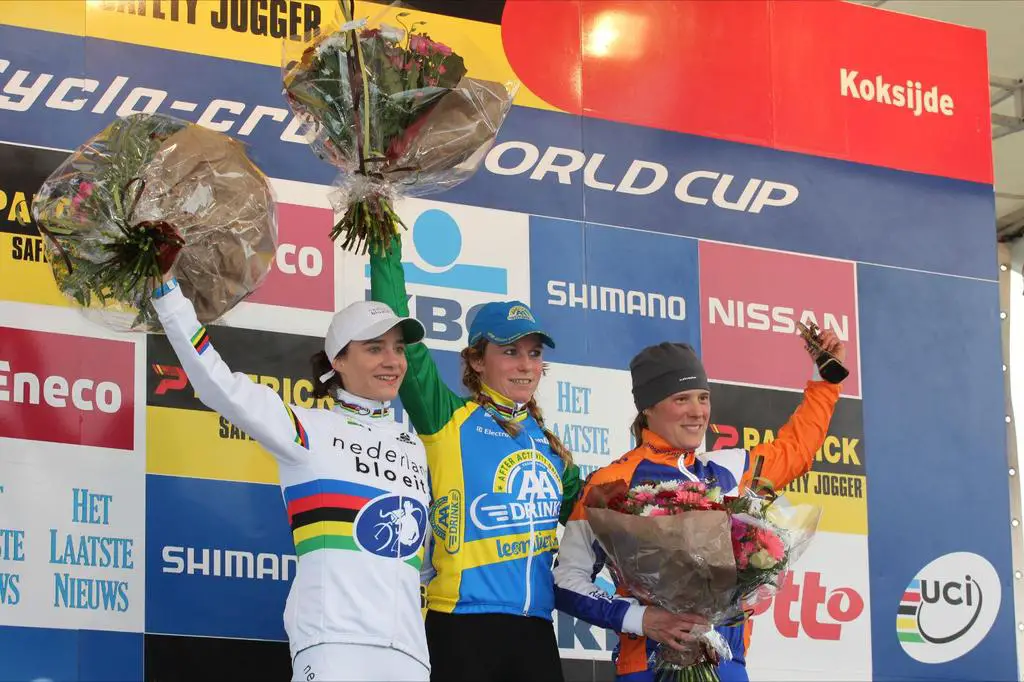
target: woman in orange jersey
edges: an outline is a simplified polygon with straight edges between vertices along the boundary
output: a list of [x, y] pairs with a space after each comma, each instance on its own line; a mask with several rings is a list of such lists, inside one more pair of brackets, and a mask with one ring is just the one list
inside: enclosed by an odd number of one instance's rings
[[[703, 442], [710, 417], [711, 397], [706, 373], [694, 350], [686, 344], [664, 343], [644, 349], [630, 363], [634, 400], [638, 413], [632, 428], [638, 447], [592, 474], [578, 499], [584, 500], [591, 486], [620, 480], [633, 487], [642, 481], [697, 480], [720, 486], [727, 495], [734, 494], [751, 484], [754, 469], [759, 469], [759, 480], [767, 480], [778, 490], [810, 470], [817, 450], [822, 446], [839, 394], [839, 385], [822, 380], [815, 365], [813, 379], [806, 384], [803, 400], [772, 442], [760, 444], [748, 452], [740, 448], [695, 454]], [[593, 581], [606, 559], [587, 521], [585, 508], [581, 501], [576, 506], [563, 534], [554, 572], [556, 587], [556, 608], [588, 622], [619, 632], [620, 641], [613, 656], [619, 682], [654, 682], [656, 674], [649, 664], [658, 645], [682, 649], [682, 643], [695, 639], [692, 630], [700, 617], [672, 614], [658, 607], [641, 605], [620, 586], [615, 597], [605, 594]], [[744, 655], [749, 642], [749, 624], [715, 627], [730, 644], [733, 658], [720, 664], [718, 672], [722, 682], [748, 681]], [[845, 347], [832, 331], [821, 334], [821, 346], [841, 363], [845, 360]]]

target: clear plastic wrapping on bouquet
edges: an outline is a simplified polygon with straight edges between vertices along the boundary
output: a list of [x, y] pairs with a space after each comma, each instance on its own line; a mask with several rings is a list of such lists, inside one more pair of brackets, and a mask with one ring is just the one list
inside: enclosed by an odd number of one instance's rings
[[[338, 224], [331, 238], [346, 234], [345, 248], [383, 235], [397, 223], [377, 206], [382, 201], [387, 207], [396, 196], [422, 196], [443, 191], [464, 182], [479, 169], [510, 109], [519, 84], [516, 80], [499, 81], [475, 74], [488, 71], [481, 62], [484, 52], [470, 48], [466, 55], [457, 52], [471, 45], [465, 36], [451, 36], [450, 44], [432, 38], [430, 21], [415, 21], [419, 13], [406, 11], [397, 2], [374, 18], [353, 16], [354, 4], [341, 0], [335, 22], [299, 45], [286, 40], [283, 71], [284, 90], [292, 110], [310, 125], [310, 146], [318, 156], [341, 170], [337, 183], [341, 190], [331, 198], [339, 212], [351, 212], [360, 201], [369, 204], [359, 209], [368, 217], [349, 216], [349, 224]], [[369, 176], [376, 182], [368, 186], [361, 178]]]
[[[699, 615], [709, 622], [700, 639], [682, 652], [662, 647], [659, 660], [664, 667], [685, 668], [706, 660], [711, 649], [721, 661], [732, 657], [726, 642], [709, 627], [739, 622], [753, 605], [774, 593], [783, 572], [789, 569], [806, 549], [817, 530], [821, 509], [813, 505], [792, 505], [783, 498], [766, 499], [748, 492], [720, 508], [698, 509], [662, 515], [639, 515], [608, 509], [609, 501], [627, 489], [624, 482], [595, 487], [585, 501], [590, 526], [608, 559], [609, 567], [618, 584], [642, 603], [657, 606], [673, 613]], [[780, 541], [779, 551], [752, 565], [742, 565], [734, 537], [749, 528], [767, 530]]]
[[149, 300], [162, 251], [173, 244], [180, 247], [172, 268], [184, 295], [192, 301], [203, 324], [217, 320], [260, 286], [267, 275], [277, 247], [277, 219], [275, 202], [267, 177], [251, 162], [242, 143], [220, 133], [165, 115], [136, 114], [116, 120], [75, 150], [44, 182], [33, 205], [33, 217], [45, 239], [48, 259], [59, 289], [93, 321], [118, 331], [162, 331]]

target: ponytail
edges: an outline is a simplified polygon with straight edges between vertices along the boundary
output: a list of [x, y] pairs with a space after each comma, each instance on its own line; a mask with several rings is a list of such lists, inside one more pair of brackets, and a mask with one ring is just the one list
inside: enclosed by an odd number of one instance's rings
[[[484, 353], [488, 340], [482, 339], [472, 346], [468, 346], [461, 351], [460, 355], [463, 361], [463, 370], [462, 381], [465, 387], [469, 390], [473, 400], [481, 405], [494, 405], [493, 399], [483, 391], [483, 385], [480, 375], [472, 366], [472, 362], [483, 358]], [[554, 433], [547, 429], [544, 423], [542, 412], [535, 399], [531, 398], [525, 407], [538, 424], [548, 441], [550, 447], [559, 457], [566, 469], [573, 464], [573, 457], [571, 452]], [[494, 415], [496, 420], [501, 428], [512, 437], [516, 437], [521, 432], [521, 426], [517, 423], [501, 419]]]
[[321, 350], [310, 358], [312, 369], [313, 397], [319, 399], [332, 396], [334, 391], [343, 389], [343, 384], [340, 376], [337, 372], [325, 382], [321, 381], [320, 377], [324, 374], [334, 369], [332, 364], [325, 351]]
[[643, 412], [639, 412], [635, 418], [630, 428], [632, 435], [633, 435], [636, 446], [640, 446], [643, 441], [643, 431], [649, 427], [648, 421], [646, 416]]

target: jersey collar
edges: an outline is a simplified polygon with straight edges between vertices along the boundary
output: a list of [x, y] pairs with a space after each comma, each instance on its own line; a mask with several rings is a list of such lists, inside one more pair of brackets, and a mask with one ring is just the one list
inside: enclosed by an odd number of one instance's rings
[[485, 409], [505, 421], [519, 422], [524, 420], [528, 415], [528, 409], [525, 404], [514, 402], [491, 388], [485, 384], [482, 384], [482, 391], [492, 399], [493, 403], [485, 405]]
[[679, 458], [682, 457], [683, 465], [688, 467], [692, 466], [695, 460], [695, 451], [676, 448], [659, 435], [648, 429], [644, 429], [642, 436], [644, 444], [650, 451], [660, 459], [674, 466], [678, 464]]
[[344, 414], [369, 419], [391, 419], [390, 401], [378, 401], [365, 398], [356, 395], [342, 389], [337, 389], [334, 395], [336, 404], [334, 408]]

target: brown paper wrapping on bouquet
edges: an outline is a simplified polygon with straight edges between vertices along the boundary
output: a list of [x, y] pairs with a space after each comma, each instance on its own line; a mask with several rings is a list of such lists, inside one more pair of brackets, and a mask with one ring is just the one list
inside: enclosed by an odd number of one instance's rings
[[730, 519], [725, 511], [693, 511], [671, 516], [644, 517], [625, 514], [606, 509], [590, 508], [587, 512], [589, 521], [595, 535], [615, 564], [628, 589], [640, 587], [644, 593], [635, 596], [673, 611], [696, 613], [708, 616], [728, 605], [732, 590], [736, 584], [736, 568], [730, 534]]
[[494, 139], [508, 109], [511, 105], [512, 96], [504, 85], [500, 83], [464, 77], [456, 87], [443, 96], [419, 124], [415, 124], [409, 147], [382, 170], [394, 180], [447, 171], [467, 161], [482, 149], [486, 150]]
[[274, 199], [264, 174], [250, 161], [242, 144], [234, 139], [199, 126], [188, 126], [169, 137], [146, 168], [144, 190], [135, 213], [136, 220], [162, 219], [174, 226], [187, 242], [174, 265], [174, 272], [185, 296], [194, 303], [198, 319], [204, 324], [217, 320], [262, 284], [276, 252], [277, 229]]
[[584, 500], [590, 526], [608, 555], [620, 580], [637, 598], [675, 612], [697, 613], [708, 616], [728, 605], [728, 598], [736, 584], [737, 572], [731, 540], [731, 522], [727, 512], [715, 510], [689, 512], [671, 516], [645, 517], [621, 513], [607, 508], [614, 498], [627, 495], [629, 487], [625, 481], [612, 481], [592, 486]]

